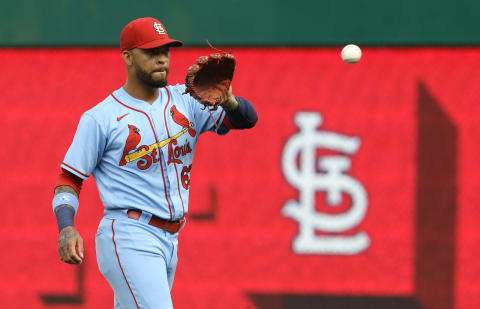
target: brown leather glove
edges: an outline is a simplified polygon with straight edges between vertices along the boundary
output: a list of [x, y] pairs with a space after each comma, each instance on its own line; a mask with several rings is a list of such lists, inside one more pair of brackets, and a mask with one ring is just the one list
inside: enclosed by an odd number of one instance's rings
[[236, 62], [234, 56], [229, 53], [215, 53], [208, 56], [201, 56], [188, 70], [186, 78], [186, 89], [184, 94], [188, 93], [198, 101], [211, 110], [215, 110], [224, 103], [227, 97], [227, 94], [232, 81]]

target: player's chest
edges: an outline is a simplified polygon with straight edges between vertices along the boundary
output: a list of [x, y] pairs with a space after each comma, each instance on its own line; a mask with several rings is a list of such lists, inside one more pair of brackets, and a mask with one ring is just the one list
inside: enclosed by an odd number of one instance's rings
[[148, 110], [128, 110], [122, 111], [123, 114], [116, 116], [115, 126], [111, 128], [110, 140], [107, 144], [106, 152], [109, 158], [115, 162], [121, 167], [143, 170], [148, 170], [160, 166], [156, 164], [160, 161], [168, 167], [177, 164], [191, 164], [193, 157], [193, 152], [198, 135], [196, 131], [193, 116], [188, 113], [189, 109], [181, 106], [171, 104], [163, 108], [152, 108]]

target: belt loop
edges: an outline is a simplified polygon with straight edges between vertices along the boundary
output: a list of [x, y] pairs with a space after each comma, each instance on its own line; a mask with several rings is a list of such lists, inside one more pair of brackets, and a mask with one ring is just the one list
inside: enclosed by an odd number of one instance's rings
[[148, 224], [150, 221], [152, 217], [152, 214], [148, 212], [144, 211], [142, 211], [139, 220], [140, 221]]
[[183, 217], [183, 221], [181, 226], [179, 230], [176, 232], [180, 232], [185, 227], [187, 219], [186, 217]]

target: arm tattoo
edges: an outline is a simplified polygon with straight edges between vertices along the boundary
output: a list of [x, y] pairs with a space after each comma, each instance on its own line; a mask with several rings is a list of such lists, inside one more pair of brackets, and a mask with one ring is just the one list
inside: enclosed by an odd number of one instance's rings
[[65, 186], [59, 186], [55, 188], [54, 194], [56, 195], [63, 192], [67, 192], [72, 194], [76, 196], [78, 199], [78, 194], [76, 192], [72, 187], [64, 185]]

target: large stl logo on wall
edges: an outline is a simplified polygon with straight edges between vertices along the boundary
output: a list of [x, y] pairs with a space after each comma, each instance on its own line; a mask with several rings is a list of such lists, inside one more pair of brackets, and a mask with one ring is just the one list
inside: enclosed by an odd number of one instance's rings
[[[367, 212], [368, 206], [367, 193], [362, 184], [349, 173], [353, 158], [360, 146], [360, 139], [327, 131], [317, 130], [322, 122], [322, 116], [315, 112], [298, 112], [293, 120], [299, 129], [298, 133], [290, 137], [283, 150], [282, 157], [282, 169], [288, 183], [298, 191], [298, 200], [287, 200], [282, 209], [283, 215], [297, 221], [299, 226], [298, 233], [293, 240], [293, 251], [298, 254], [337, 254], [352, 255], [363, 251], [370, 246], [370, 238], [365, 231], [357, 230], [352, 234], [353, 230], [362, 222]], [[327, 206], [322, 208], [318, 205], [315, 197], [318, 191], [322, 191], [325, 197], [323, 203]], [[342, 207], [340, 212], [334, 210], [344, 204], [346, 196], [350, 196], [351, 204], [346, 207]], [[318, 150], [326, 150], [328, 154], [317, 155]]]

